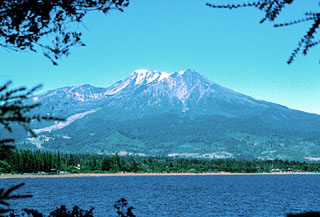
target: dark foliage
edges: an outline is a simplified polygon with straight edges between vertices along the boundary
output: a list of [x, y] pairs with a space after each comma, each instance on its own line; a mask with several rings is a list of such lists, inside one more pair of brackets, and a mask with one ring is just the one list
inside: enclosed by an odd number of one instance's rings
[[24, 185], [24, 183], [20, 183], [22, 184], [15, 185], [11, 187], [6, 190], [2, 188], [0, 190], [0, 205], [3, 207], [0, 207], [0, 216], [5, 216], [3, 215], [9, 212], [12, 211], [9, 207], [10, 206], [9, 201], [13, 199], [17, 199], [31, 197], [33, 196], [29, 195], [12, 195], [12, 192], [18, 189]]
[[[41, 105], [38, 103], [26, 103], [27, 99], [31, 98], [34, 92], [42, 86], [37, 86], [31, 89], [32, 90], [27, 90], [25, 87], [12, 89], [9, 90], [8, 88], [11, 83], [12, 82], [8, 82], [0, 87], [0, 127], [1, 125], [10, 132], [12, 131], [12, 124], [16, 123], [22, 126], [29, 132], [33, 135], [35, 135], [31, 128], [27, 125], [34, 120], [38, 121], [45, 120], [59, 120], [61, 121], [65, 119], [49, 116], [45, 116], [37, 114], [31, 114], [31, 111], [35, 108]], [[9, 142], [13, 140], [5, 139], [0, 142]]]
[[259, 0], [257, 1], [247, 2], [235, 4], [231, 4], [219, 5], [207, 3], [207, 6], [215, 8], [220, 8], [233, 9], [247, 7], [254, 7], [264, 12], [265, 16], [260, 20], [260, 24], [267, 20], [272, 21], [274, 21], [278, 16], [284, 8], [286, 5], [290, 4], [295, 0]]
[[225, 159], [214, 159], [176, 158], [168, 158], [156, 157], [150, 158], [142, 157], [122, 156], [116, 155], [111, 156], [80, 154], [65, 154], [58, 152], [54, 153], [48, 152], [25, 150], [7, 150], [7, 155], [2, 159], [0, 159], [0, 170], [4, 173], [14, 172], [15, 173], [35, 173], [42, 172], [39, 174], [55, 174], [60, 171], [66, 171], [72, 173], [101, 173], [110, 172], [115, 173], [119, 172], [140, 173], [173, 173], [190, 172], [194, 173], [207, 172], [219, 172], [221, 171], [235, 173], [250, 173], [273, 172], [320, 172], [320, 163], [303, 162], [295, 161], [271, 160], [266, 160], [262, 161], [256, 160], [249, 161], [245, 160]]
[[[27, 103], [27, 101], [33, 94], [37, 90], [42, 86], [37, 86], [29, 90], [24, 87], [21, 88], [9, 89], [10, 82], [8, 82], [1, 86], [0, 87], [0, 131], [3, 128], [11, 133], [12, 131], [12, 126], [15, 124], [21, 125], [24, 128], [34, 136], [36, 135], [29, 126], [31, 121], [52, 120], [59, 120], [61, 121], [65, 119], [45, 115], [32, 114], [32, 110], [41, 105], [38, 103]], [[6, 139], [0, 138], [0, 160], [2, 160], [7, 151], [15, 147], [7, 144], [14, 141], [12, 139], [4, 138]]]
[[287, 214], [287, 217], [320, 217], [320, 212], [304, 212], [306, 213], [292, 214]]
[[121, 200], [116, 201], [115, 205], [114, 203], [114, 207], [117, 211], [117, 213], [119, 217], [135, 217], [135, 216], [132, 211], [134, 208], [132, 206], [128, 207], [128, 203], [126, 199], [124, 198], [119, 199]]
[[[303, 18], [293, 20], [285, 23], [275, 24], [274, 23], [274, 27], [280, 27], [292, 25], [297, 24], [303, 22], [311, 21], [312, 23], [304, 36], [302, 37], [297, 46], [292, 52], [287, 62], [289, 65], [293, 62], [299, 52], [300, 52], [304, 55], [308, 54], [309, 50], [320, 43], [320, 40], [316, 36], [317, 30], [319, 29], [320, 21], [320, 12], [306, 11]], [[253, 7], [260, 10], [264, 12], [264, 17], [259, 22], [262, 23], [267, 20], [272, 22], [276, 20], [283, 10], [287, 5], [291, 5], [295, 0], [258, 0], [250, 2], [245, 2], [234, 4], [226, 4], [220, 5], [208, 3], [207, 2], [207, 6], [214, 8], [236, 9], [246, 7]]]
[[65, 206], [62, 205], [60, 208], [58, 208], [50, 213], [49, 217], [93, 217], [93, 212], [94, 208], [92, 208], [89, 210], [85, 210], [81, 209], [77, 206], [74, 206], [72, 210], [73, 211], [68, 211]]
[[24, 213], [28, 215], [26, 216], [39, 217], [43, 217], [43, 214], [37, 211], [38, 210], [30, 209], [25, 209], [22, 211], [26, 212]]
[[[20, 125], [34, 136], [36, 135], [32, 130], [29, 125], [32, 121], [53, 120], [64, 120], [64, 119], [51, 116], [47, 116], [36, 114], [32, 114], [33, 109], [41, 105], [38, 103], [27, 103], [27, 101], [40, 86], [38, 86], [28, 91], [25, 87], [13, 89], [7, 89], [12, 82], [8, 82], [0, 87], [0, 132], [7, 131], [11, 133], [13, 125]], [[6, 138], [0, 138], [0, 173], [10, 172], [12, 169], [10, 165], [7, 161], [10, 159], [12, 151], [16, 148], [12, 145], [9, 144], [15, 140]]]
[[[77, 206], [73, 206], [72, 210], [68, 210], [64, 205], [61, 205], [60, 208], [56, 208], [55, 210], [51, 211], [48, 217], [94, 217], [93, 213], [94, 209], [94, 207], [93, 207], [88, 210], [82, 209]], [[118, 216], [123, 217], [135, 217], [135, 216], [132, 212], [133, 208], [132, 206], [128, 207], [128, 203], [126, 199], [124, 198], [119, 199], [114, 205], [114, 208], [118, 211], [116, 211]], [[23, 211], [22, 216], [35, 217], [45, 217], [45, 215], [38, 211], [34, 209], [28, 209], [26, 208], [21, 211]], [[0, 216], [13, 217], [20, 216], [22, 215], [17, 215], [15, 214], [15, 210], [9, 209], [0, 209]], [[8, 196], [0, 194], [1, 198], [6, 196], [5, 200], [12, 199], [30, 197], [29, 195], [20, 195]], [[21, 184], [8, 189], [5, 193], [11, 194], [10, 193], [23, 185], [23, 183]], [[9, 207], [9, 203], [5, 202], [3, 204]], [[1, 199], [0, 204], [2, 204], [3, 200], [2, 201]], [[9, 212], [10, 212], [9, 215], [5, 214]]]
[[[35, 108], [41, 105], [37, 103], [29, 104], [31, 103], [25, 103], [40, 86], [38, 86], [29, 90], [25, 88], [18, 88], [9, 90], [8, 87], [12, 82], [8, 82], [0, 87], [0, 126], [2, 131], [5, 130], [12, 132], [12, 126], [16, 124], [20, 125], [33, 135], [36, 135], [29, 126], [30, 122], [34, 120], [38, 121], [45, 120], [65, 120], [63, 119], [50, 116], [44, 116], [30, 113]], [[25, 183], [22, 183], [17, 185], [10, 187], [6, 190], [3, 188], [0, 189], [0, 216], [4, 216], [6, 213], [11, 212], [10, 216], [15, 216], [14, 211], [10, 209], [9, 201], [13, 199], [19, 199], [24, 198], [31, 197], [31, 195], [12, 195], [12, 192], [20, 188]], [[9, 160], [15, 146], [6, 144], [15, 141], [12, 139], [4, 138], [0, 138], [0, 173], [6, 172], [10, 172], [11, 167], [5, 160]], [[35, 211], [29, 210], [25, 210], [28, 215], [32, 213], [35, 214], [32, 216], [42, 216]], [[0, 1], [0, 6], [2, 3]], [[1, 35], [1, 29], [0, 32]]]
[[45, 56], [51, 60], [53, 64], [57, 65], [57, 60], [64, 55], [68, 55], [70, 47], [75, 46], [85, 46], [81, 39], [81, 32], [77, 32], [75, 24], [81, 23], [84, 16], [91, 11], [100, 11], [106, 15], [111, 10], [121, 11], [129, 5], [129, 0], [2, 0], [0, 3], [0, 46], [15, 51], [24, 51], [24, 50], [36, 52], [40, 48]]

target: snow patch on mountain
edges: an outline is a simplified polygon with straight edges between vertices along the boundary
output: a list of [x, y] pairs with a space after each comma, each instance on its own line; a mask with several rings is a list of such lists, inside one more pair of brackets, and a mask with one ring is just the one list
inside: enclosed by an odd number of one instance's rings
[[154, 73], [146, 79], [147, 83], [149, 83], [155, 80], [159, 77], [159, 74], [158, 73]]
[[113, 95], [119, 92], [128, 86], [131, 82], [132, 81], [128, 79], [123, 82], [119, 81], [121, 82], [118, 82], [111, 87], [111, 89], [109, 89], [103, 94], [106, 95]]
[[84, 94], [81, 94], [77, 92], [75, 92], [76, 98], [78, 100], [84, 102], [85, 101], [84, 98]]
[[133, 72], [135, 72], [139, 74], [144, 74], [144, 75], [148, 72], [152, 71], [153, 70], [145, 69], [138, 69]]
[[116, 83], [110, 87], [105, 91], [104, 95], [110, 96], [115, 95], [122, 92], [124, 90], [128, 88], [128, 90], [134, 90], [134, 89], [147, 84], [159, 83], [160, 81], [169, 77], [170, 75], [169, 73], [152, 70], [146, 70], [142, 69], [144, 70], [137, 70], [131, 73], [127, 78]]
[[154, 82], [152, 81], [156, 81], [158, 82], [164, 79], [169, 77], [170, 75], [169, 73], [152, 70], [137, 70], [133, 72], [130, 77], [132, 77], [131, 76], [135, 78], [135, 83], [136, 85], [147, 84]]
[[[145, 101], [147, 105], [154, 106], [160, 105], [164, 102], [169, 103], [173, 106], [179, 107], [183, 105], [182, 112], [185, 112], [189, 110], [189, 105], [192, 104], [199, 103], [201, 98], [214, 96], [217, 88], [219, 92], [215, 95], [220, 95], [220, 93], [228, 95], [232, 94], [229, 90], [218, 85], [204, 77], [197, 72], [189, 69], [178, 72], [169, 73], [152, 70], [140, 69], [142, 70], [137, 70], [131, 73], [127, 78], [116, 83], [107, 89], [104, 94], [108, 96], [108, 100], [115, 99], [123, 100], [112, 103], [123, 103], [127, 104], [125, 108], [136, 107], [139, 103], [141, 108]], [[130, 99], [134, 99], [136, 102], [132, 104], [125, 103]], [[181, 104], [178, 103], [179, 100]]]
[[[244, 113], [256, 115], [252, 111], [259, 109], [260, 113], [264, 112], [270, 106], [274, 108], [274, 104], [256, 100], [256, 99], [223, 87], [211, 81], [194, 70], [189, 69], [177, 72], [167, 73], [154, 70], [142, 69], [134, 71], [126, 78], [113, 84], [112, 86], [104, 88], [99, 88], [88, 85], [65, 87], [49, 91], [44, 94], [36, 96], [32, 99], [38, 101], [48, 108], [46, 112], [51, 112], [54, 110], [64, 113], [67, 106], [67, 111], [74, 111], [70, 115], [77, 111], [87, 111], [102, 106], [114, 106], [129, 111], [134, 111], [138, 109], [149, 112], [156, 108], [160, 111], [193, 112], [199, 113], [224, 115], [229, 117], [240, 116]], [[282, 112], [275, 114], [269, 111], [270, 115], [274, 115], [278, 116]], [[55, 105], [55, 100], [60, 103]], [[244, 112], [243, 108], [247, 109]]]
[[[46, 97], [52, 96], [56, 94], [57, 92], [57, 90], [54, 90], [56, 91], [51, 91], [53, 92], [49, 93], [49, 91], [44, 94], [45, 95], [46, 95]], [[50, 94], [46, 94], [47, 93], [48, 93]]]
[[183, 70], [179, 72], [178, 75], [182, 75], [188, 70]]
[[162, 71], [158, 80], [159, 81], [160, 81], [169, 77], [170, 75], [170, 73], [163, 72]]
[[89, 114], [96, 112], [99, 109], [95, 109], [81, 113], [75, 114], [67, 118], [67, 120], [63, 122], [56, 122], [55, 124], [48, 127], [43, 128], [39, 129], [33, 129], [33, 131], [37, 134], [44, 132], [51, 132], [52, 130], [56, 130], [61, 129], [69, 125], [76, 120], [84, 117]]
[[135, 84], [139, 84], [143, 83], [143, 82], [148, 76], [153, 71], [145, 70], [138, 70], [134, 72], [135, 78]]

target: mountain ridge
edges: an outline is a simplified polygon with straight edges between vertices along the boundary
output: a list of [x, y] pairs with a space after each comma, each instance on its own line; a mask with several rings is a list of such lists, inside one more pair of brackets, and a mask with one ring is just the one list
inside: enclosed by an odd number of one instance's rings
[[[162, 72], [155, 70], [151, 70], [145, 69], [147, 70], [136, 70], [133, 72], [126, 78], [122, 80], [116, 82], [112, 85], [108, 87], [97, 87], [90, 84], [85, 84], [77, 86], [67, 86], [54, 89], [45, 91], [45, 92], [38, 94], [33, 97], [34, 102], [38, 101], [39, 97], [43, 96], [47, 97], [52, 95], [56, 92], [60, 90], [64, 90], [64, 92], [68, 91], [69, 92], [73, 90], [81, 89], [85, 88], [86, 92], [91, 89], [96, 89], [95, 93], [86, 96], [86, 98], [93, 99], [100, 99], [104, 97], [101, 95], [108, 96], [112, 96], [116, 93], [110, 94], [114, 88], [115, 87], [120, 83], [125, 81], [132, 76], [142, 72], [149, 72], [156, 73], [165, 74], [161, 80], [165, 78], [167, 78], [172, 75], [175, 77], [175, 75], [184, 74], [184, 72], [194, 72], [196, 73], [206, 80], [212, 83], [212, 84], [216, 84], [195, 71], [190, 69], [183, 70], [179, 72], [174, 72], [170, 73]], [[239, 94], [246, 97], [259, 102], [271, 103], [270, 102], [252, 97], [245, 94], [242, 94], [238, 92], [228, 88], [223, 87], [223, 88], [236, 94]], [[292, 110], [304, 112], [306, 113], [318, 115], [319, 114], [304, 111], [296, 109], [288, 108], [287, 106], [279, 104], [280, 103], [272, 103], [273, 104]], [[81, 102], [83, 97], [80, 92], [80, 94], [75, 97], [76, 99], [77, 97]], [[223, 86], [217, 85], [221, 88]], [[66, 98], [71, 98], [70, 96]], [[152, 82], [148, 82], [146, 83], [150, 83]]]
[[[320, 141], [317, 133], [320, 128], [320, 115], [290, 109], [284, 106], [251, 97], [221, 86], [210, 80], [193, 70], [188, 69], [179, 72], [167, 73], [154, 70], [137, 70], [133, 72], [126, 78], [108, 87], [95, 87], [91, 85], [85, 85], [59, 88], [34, 96], [31, 102], [39, 102], [43, 105], [35, 112], [65, 117], [68, 121], [64, 124], [51, 122], [47, 124], [39, 125], [34, 124], [33, 127], [39, 134], [36, 147], [50, 150], [73, 151], [105, 154], [117, 152], [140, 153], [147, 155], [184, 156], [218, 156], [249, 159], [317, 159], [320, 155]], [[21, 147], [34, 148], [33, 140], [20, 138]]]
[[[180, 72], [167, 73], [154, 70], [137, 70], [133, 72], [125, 79], [117, 82], [109, 87], [96, 87], [87, 84], [79, 86], [67, 87], [59, 88], [54, 90], [50, 90], [42, 94], [35, 96], [34, 99], [39, 99], [53, 95], [56, 91], [70, 92], [75, 94], [64, 95], [60, 94], [60, 98], [64, 97], [70, 100], [86, 101], [90, 101], [92, 102], [104, 99], [117, 98], [117, 99], [124, 98], [126, 99], [131, 96], [138, 93], [139, 91], [145, 93], [145, 95], [152, 95], [154, 98], [156, 94], [161, 95], [167, 95], [170, 102], [174, 99], [176, 99], [182, 103], [184, 107], [180, 110], [188, 110], [188, 106], [199, 103], [200, 99], [204, 96], [212, 95], [216, 95], [216, 99], [224, 97], [224, 101], [227, 101], [229, 97], [236, 98], [241, 98], [242, 104], [246, 101], [247, 103], [258, 104], [262, 105], [268, 102], [251, 97], [221, 86], [209, 80], [193, 70], [188, 69]], [[281, 106], [284, 108], [288, 107], [273, 103], [273, 105]], [[86, 95], [84, 94], [82, 89], [85, 89]], [[218, 95], [214, 93], [218, 91]]]

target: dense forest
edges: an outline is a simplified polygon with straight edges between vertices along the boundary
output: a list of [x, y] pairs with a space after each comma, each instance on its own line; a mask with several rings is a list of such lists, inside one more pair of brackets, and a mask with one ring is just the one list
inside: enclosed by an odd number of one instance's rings
[[173, 158], [118, 156], [117, 152], [115, 155], [107, 155], [71, 154], [67, 154], [48, 152], [43, 152], [39, 150], [34, 151], [30, 150], [6, 149], [2, 148], [0, 151], [0, 173], [43, 173], [47, 174], [54, 173], [91, 173], [89, 172], [102, 173], [108, 172], [113, 173], [121, 172], [140, 173], [147, 173], [158, 172], [156, 173], [189, 172], [197, 173], [204, 172], [215, 172], [248, 173], [271, 172], [285, 171], [302, 172], [320, 172], [320, 163], [315, 163], [295, 161], [269, 160], [261, 161], [255, 160], [251, 161], [228, 159], [210, 159], [188, 158]]

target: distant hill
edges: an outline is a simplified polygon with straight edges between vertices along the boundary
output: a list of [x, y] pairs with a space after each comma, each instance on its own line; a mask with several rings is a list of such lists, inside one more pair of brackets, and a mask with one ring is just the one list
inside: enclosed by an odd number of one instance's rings
[[77, 87], [66, 87], [48, 91], [44, 93], [33, 97], [31, 101], [43, 103], [36, 112], [68, 118], [65, 123], [50, 123], [34, 124], [33, 128], [39, 134], [38, 138], [31, 138], [22, 133], [15, 135], [18, 139], [18, 148], [38, 148], [55, 151], [109, 154], [116, 152], [121, 154], [140, 155], [182, 156], [216, 158], [259, 159], [312, 160], [320, 160], [320, 116], [318, 115], [290, 109], [281, 105], [261, 100], [242, 94], [221, 86], [209, 80], [195, 71], [189, 69], [181, 72], [168, 73], [150, 70], [138, 70], [132, 73], [125, 79], [105, 88], [84, 85]]

